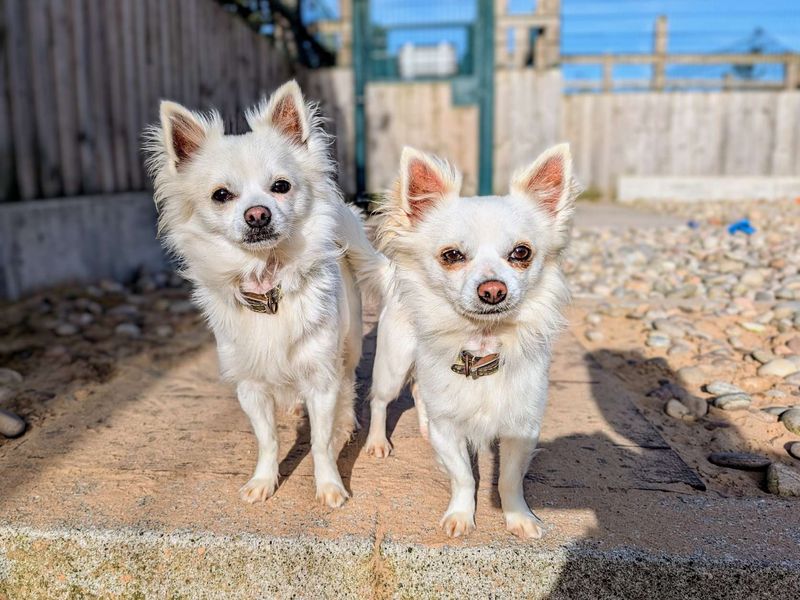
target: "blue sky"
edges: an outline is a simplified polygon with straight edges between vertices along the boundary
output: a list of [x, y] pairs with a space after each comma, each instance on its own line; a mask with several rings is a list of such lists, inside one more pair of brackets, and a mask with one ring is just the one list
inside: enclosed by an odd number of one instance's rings
[[[656, 17], [662, 13], [669, 18], [669, 52], [716, 52], [746, 50], [745, 40], [759, 27], [765, 32], [769, 49], [800, 51], [800, 0], [649, 0], [562, 0], [562, 54], [590, 54], [610, 52], [651, 52], [653, 24]], [[446, 21], [465, 22], [475, 17], [475, 0], [372, 0], [372, 21], [386, 25], [432, 23]], [[404, 41], [413, 38], [425, 43], [436, 31], [422, 32], [405, 29], [392, 34], [389, 45], [391, 53]], [[536, 0], [509, 0], [510, 11], [517, 13], [530, 12]], [[338, 14], [338, 0], [307, 0], [311, 5], [315, 3], [332, 15]], [[441, 36], [461, 46], [464, 34], [452, 30], [442, 30]], [[573, 67], [564, 71], [567, 77], [593, 72], [591, 67]], [[616, 76], [642, 76], [641, 69], [623, 68], [614, 72]], [[690, 72], [680, 76], [692, 76]]]

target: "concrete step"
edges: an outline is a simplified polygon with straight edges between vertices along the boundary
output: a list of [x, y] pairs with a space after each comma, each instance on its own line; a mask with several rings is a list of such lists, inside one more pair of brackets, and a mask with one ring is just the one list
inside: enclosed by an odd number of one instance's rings
[[[800, 587], [800, 514], [795, 503], [778, 499], [723, 497], [710, 491], [638, 411], [617, 378], [599, 368], [575, 338], [566, 334], [559, 343], [551, 372], [552, 389], [541, 446], [526, 479], [526, 496], [533, 509], [549, 526], [543, 540], [522, 543], [505, 531], [494, 479], [495, 461], [490, 452], [479, 460], [477, 530], [466, 539], [450, 540], [437, 527], [448, 500], [449, 484], [417, 430], [415, 410], [407, 394], [392, 406], [389, 420], [395, 452], [385, 461], [364, 455], [364, 430], [343, 452], [339, 463], [352, 499], [338, 511], [319, 506], [314, 499], [307, 421], [287, 415], [280, 418], [282, 484], [273, 498], [255, 507], [240, 502], [236, 489], [246, 481], [255, 462], [256, 442], [229, 386], [217, 382], [216, 356], [211, 344], [174, 362], [139, 356], [121, 364], [116, 376], [79, 401], [69, 394], [52, 400], [52, 416], [22, 437], [0, 447], [0, 598], [112, 597], [139, 598], [371, 597], [426, 598], [450, 597], [567, 598], [797, 598]], [[366, 387], [374, 339], [370, 334], [360, 375]]]

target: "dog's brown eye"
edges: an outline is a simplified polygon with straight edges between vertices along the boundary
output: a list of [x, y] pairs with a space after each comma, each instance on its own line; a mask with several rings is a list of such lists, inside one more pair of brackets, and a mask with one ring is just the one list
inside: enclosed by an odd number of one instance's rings
[[530, 259], [532, 253], [530, 248], [523, 245], [519, 245], [513, 249], [509, 256], [509, 260], [522, 262]]
[[464, 261], [466, 258], [462, 252], [457, 249], [450, 249], [443, 252], [441, 256], [442, 260], [446, 263], [451, 264]]
[[216, 202], [223, 203], [231, 199], [233, 195], [228, 189], [224, 188], [219, 188], [212, 193], [212, 199]]
[[285, 194], [289, 192], [291, 188], [291, 184], [287, 181], [282, 179], [279, 179], [274, 182], [271, 187], [271, 192], [279, 194]]

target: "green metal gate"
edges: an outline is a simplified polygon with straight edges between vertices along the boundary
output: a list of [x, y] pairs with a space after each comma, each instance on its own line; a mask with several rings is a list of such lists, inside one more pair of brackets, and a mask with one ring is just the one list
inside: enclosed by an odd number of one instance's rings
[[492, 192], [494, 87], [494, 1], [487, 0], [353, 0], [353, 61], [355, 88], [355, 150], [357, 195], [362, 198], [366, 192], [367, 164], [366, 150], [368, 130], [366, 118], [366, 90], [370, 82], [405, 81], [449, 81], [452, 87], [452, 99], [455, 106], [478, 105], [478, 193], [486, 196]]

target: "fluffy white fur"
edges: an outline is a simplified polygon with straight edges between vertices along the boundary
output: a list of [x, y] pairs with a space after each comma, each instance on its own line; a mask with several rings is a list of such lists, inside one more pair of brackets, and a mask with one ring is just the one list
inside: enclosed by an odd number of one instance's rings
[[[306, 103], [297, 84], [292, 80], [246, 114], [251, 131], [242, 135], [225, 135], [219, 114], [198, 114], [169, 101], [161, 104], [161, 125], [150, 132], [147, 148], [159, 214], [159, 228], [167, 247], [181, 260], [183, 275], [194, 284], [194, 297], [215, 335], [223, 377], [236, 384], [239, 401], [250, 419], [258, 441], [259, 453], [254, 475], [239, 492], [248, 503], [267, 499], [278, 485], [278, 442], [275, 418], [276, 408], [292, 409], [303, 402], [309, 415], [317, 497], [332, 508], [343, 504], [347, 496], [336, 463], [337, 455], [353, 429], [355, 369], [361, 355], [361, 300], [354, 273], [372, 261], [380, 260], [366, 239], [360, 218], [345, 205], [333, 180], [334, 168], [315, 107]], [[264, 293], [280, 283], [283, 294], [276, 314], [259, 314], [246, 308], [241, 291]], [[255, 235], [244, 219], [245, 210], [259, 205], [271, 211], [270, 227]], [[276, 180], [288, 181], [292, 188], [284, 194], [273, 190]], [[231, 193], [223, 203], [211, 198], [222, 187]]]
[[[523, 538], [541, 536], [540, 521], [530, 510], [523, 496], [523, 477], [538, 441], [547, 394], [552, 341], [563, 325], [561, 310], [570, 297], [559, 263], [569, 237], [575, 193], [569, 149], [565, 144], [546, 151], [533, 164], [513, 175], [508, 196], [459, 198], [461, 176], [442, 160], [408, 148], [402, 154], [399, 181], [378, 212], [378, 245], [391, 259], [394, 283], [381, 316], [371, 398], [371, 422], [366, 452], [383, 458], [392, 450], [386, 436], [386, 406], [395, 398], [410, 375], [416, 380], [412, 389], [420, 416], [420, 426], [452, 479], [452, 497], [440, 524], [449, 536], [464, 535], [474, 528], [475, 486], [470, 459], [470, 448], [480, 449], [499, 438], [500, 458], [499, 491], [508, 530]], [[483, 356], [499, 351], [502, 363], [497, 373], [473, 380], [450, 370], [462, 349]], [[477, 286], [488, 280], [500, 280], [508, 287], [506, 299], [495, 306], [480, 301]], [[531, 261], [511, 261], [509, 255], [521, 244], [533, 250]], [[465, 258], [453, 265], [442, 261], [443, 251], [456, 248]]]

